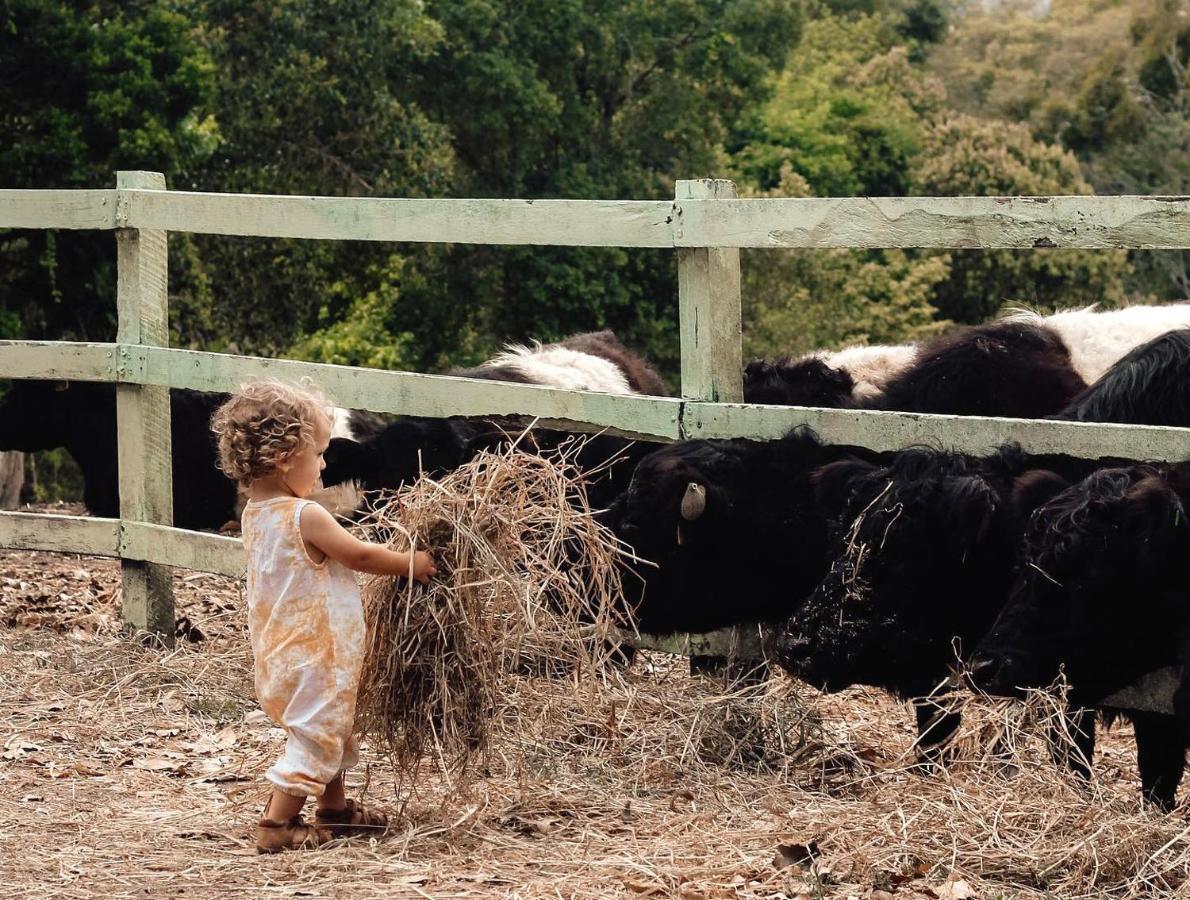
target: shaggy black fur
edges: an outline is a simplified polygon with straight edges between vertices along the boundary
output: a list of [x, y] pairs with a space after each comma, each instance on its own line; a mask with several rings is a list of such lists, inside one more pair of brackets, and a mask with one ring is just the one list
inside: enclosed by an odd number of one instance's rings
[[[1070, 702], [1077, 707], [1090, 707], [1150, 671], [1183, 661], [1190, 615], [1190, 535], [1185, 506], [1190, 493], [1190, 463], [1171, 466], [1143, 465], [1098, 470], [1036, 511], [1025, 535], [1023, 557], [1009, 600], [971, 659], [971, 677], [980, 688], [999, 695], [1018, 696], [1021, 688], [1048, 685], [1063, 670], [1070, 686]], [[1134, 713], [1144, 797], [1169, 809], [1182, 773], [1181, 741], [1172, 718]]]
[[1064, 408], [1087, 386], [1072, 367], [1069, 350], [1054, 331], [1030, 322], [1006, 321], [960, 329], [923, 347], [914, 365], [888, 384], [882, 395], [865, 404], [868, 408], [943, 414], [1035, 418], [1055, 414]]
[[1077, 421], [1190, 427], [1190, 329], [1178, 329], [1160, 336], [1128, 353], [1097, 381], [1078, 396], [1056, 418]]
[[[36, 451], [64, 447], [78, 464], [84, 478], [84, 502], [93, 516], [119, 517], [118, 468], [116, 438], [116, 385], [81, 382], [15, 381], [0, 403], [0, 450]], [[174, 388], [170, 391], [173, 468], [173, 497], [174, 525], [191, 529], [218, 528], [235, 517], [236, 486], [216, 468], [217, 450], [209, 423], [214, 410], [227, 396]]]
[[982, 459], [921, 448], [901, 451], [886, 465], [845, 464], [826, 467], [817, 474], [818, 498], [826, 510], [834, 510], [830, 568], [806, 602], [779, 628], [778, 661], [801, 679], [834, 691], [855, 684], [876, 685], [904, 698], [926, 694], [946, 679], [949, 668], [990, 627], [1010, 587], [1013, 559], [1028, 510], [1016, 504], [1040, 502], [1067, 483], [1057, 474], [1029, 472], [1035, 463], [1013, 446]]
[[831, 367], [821, 359], [807, 357], [799, 359], [782, 359], [771, 362], [759, 359], [753, 360], [746, 365], [743, 375], [744, 399], [745, 403], [830, 408], [845, 408], [853, 405], [854, 379], [844, 370]]
[[[782, 620], [820, 578], [825, 564], [826, 523], [813, 500], [812, 471], [824, 464], [856, 454], [871, 460], [873, 454], [856, 448], [823, 446], [811, 431], [801, 428], [778, 442], [699, 440], [670, 445], [647, 456], [638, 465], [627, 490], [611, 507], [607, 520], [619, 537], [655, 566], [639, 566], [640, 579], [626, 578], [624, 594], [637, 611], [639, 628], [650, 633], [704, 632], [735, 623]], [[706, 511], [694, 521], [684, 521], [680, 512], [683, 495], [692, 482], [706, 489]]]

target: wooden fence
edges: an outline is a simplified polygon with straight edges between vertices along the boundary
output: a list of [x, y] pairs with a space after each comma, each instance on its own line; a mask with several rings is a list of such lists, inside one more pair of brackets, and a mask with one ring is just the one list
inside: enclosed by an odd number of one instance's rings
[[[368, 199], [171, 192], [158, 172], [118, 172], [115, 190], [0, 190], [0, 228], [115, 230], [118, 259], [118, 336], [115, 343], [0, 341], [0, 378], [68, 379], [116, 383], [120, 510], [118, 520], [0, 512], [0, 547], [74, 552], [119, 557], [123, 572], [124, 618], [137, 628], [172, 639], [174, 613], [169, 574], [171, 566], [237, 576], [243, 569], [243, 546], [235, 539], [173, 528], [168, 388], [228, 391], [253, 376], [312, 377], [343, 407], [431, 417], [497, 415], [665, 441], [704, 437], [778, 438], [796, 424], [810, 424], [825, 440], [885, 450], [925, 442], [978, 454], [1011, 438], [1030, 451], [1167, 460], [1190, 457], [1190, 429], [742, 405], [739, 248], [1190, 248], [1190, 197], [736, 199], [734, 184], [720, 180], [679, 181], [673, 201]], [[682, 398], [619, 396], [436, 376], [170, 349], [167, 345], [167, 232], [316, 239], [669, 248], [678, 254]]]

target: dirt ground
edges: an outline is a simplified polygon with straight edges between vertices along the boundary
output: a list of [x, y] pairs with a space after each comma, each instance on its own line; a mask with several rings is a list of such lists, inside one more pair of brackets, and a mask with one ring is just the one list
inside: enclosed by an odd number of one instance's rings
[[114, 560], [0, 550], [0, 883], [4, 896], [98, 898], [181, 896], [435, 897], [931, 898], [1184, 896], [1190, 888], [1190, 832], [1183, 809], [1166, 818], [1139, 809], [1129, 729], [1119, 726], [1102, 738], [1091, 790], [1059, 775], [1033, 747], [1020, 759], [924, 773], [914, 765], [908, 709], [875, 691], [857, 690], [826, 699], [800, 688], [785, 701], [797, 722], [756, 753], [717, 741], [738, 725], [721, 685], [692, 677], [672, 658], [648, 654], [627, 673], [581, 692], [564, 680], [520, 679], [502, 712], [513, 737], [491, 755], [481, 776], [461, 796], [424, 771], [412, 800], [382, 757], [364, 747], [368, 766], [351, 774], [351, 791], [400, 813], [389, 836], [321, 851], [257, 857], [251, 830], [265, 794], [263, 777], [283, 739], [254, 704], [240, 585], [218, 576], [177, 573], [178, 612], [194, 626], [174, 651], [146, 649], [121, 637], [117, 621], [119, 568]]

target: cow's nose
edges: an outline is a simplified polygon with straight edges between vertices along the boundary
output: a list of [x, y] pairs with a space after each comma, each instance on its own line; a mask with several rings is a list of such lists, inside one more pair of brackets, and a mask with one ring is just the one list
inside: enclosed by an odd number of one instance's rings
[[1003, 667], [1003, 660], [998, 656], [984, 653], [975, 655], [968, 664], [968, 679], [974, 687], [981, 689], [989, 689], [995, 687], [1000, 673]]
[[782, 658], [789, 662], [795, 662], [809, 651], [811, 643], [810, 638], [804, 634], [788, 632], [782, 635], [778, 643], [778, 651]]

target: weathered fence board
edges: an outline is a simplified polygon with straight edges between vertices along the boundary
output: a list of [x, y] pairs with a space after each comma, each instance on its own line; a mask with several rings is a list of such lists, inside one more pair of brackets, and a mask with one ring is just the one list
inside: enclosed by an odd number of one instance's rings
[[116, 225], [117, 195], [116, 190], [25, 190], [3, 189], [0, 193], [0, 228], [61, 229], [113, 229]]
[[542, 426], [558, 421], [599, 429], [614, 426], [615, 432], [661, 440], [678, 438], [679, 401], [672, 399], [566, 391], [536, 386], [440, 376], [393, 372], [284, 360], [275, 360], [148, 347], [130, 348], [123, 362], [129, 379], [211, 391], [230, 391], [250, 377], [314, 378], [338, 405], [382, 412], [437, 417], [494, 415], [527, 418], [540, 417]]
[[1104, 248], [1190, 249], [1190, 197], [1136, 197], [1068, 196], [1036, 198], [1018, 197], [795, 198], [679, 201], [674, 226], [675, 247], [801, 248]]
[[172, 567], [237, 577], [242, 575], [246, 565], [243, 545], [240, 539], [159, 525], [114, 519], [18, 512], [1, 512], [0, 517], [0, 545], [8, 548], [76, 553], [106, 557], [120, 557]]
[[682, 435], [689, 438], [749, 437], [759, 439], [777, 439], [798, 425], [809, 425], [828, 443], [863, 446], [878, 451], [896, 450], [915, 445], [932, 445], [964, 453], [982, 454], [1008, 441], [1018, 442], [1027, 453], [1061, 453], [1080, 458], [1120, 457], [1125, 459], [1175, 461], [1190, 458], [1190, 429], [1156, 426], [1142, 426], [1001, 418], [982, 418], [912, 413], [724, 404], [687, 403], [683, 408]]
[[240, 539], [159, 525], [126, 521], [121, 524], [119, 555], [165, 566], [237, 577], [244, 575], [246, 564], [244, 547]]
[[59, 381], [73, 380], [90, 381], [115, 381], [118, 344], [33, 341], [0, 341], [0, 378], [32, 378]]
[[[779, 438], [798, 425], [810, 425], [828, 442], [891, 450], [917, 444], [930, 444], [968, 453], [983, 453], [1007, 441], [1017, 441], [1030, 453], [1061, 453], [1088, 458], [1113, 456], [1127, 459], [1175, 461], [1190, 458], [1190, 429], [890, 412], [763, 406], [564, 391], [541, 387], [409, 373], [131, 345], [0, 341], [0, 378], [56, 377], [162, 385], [212, 391], [229, 391], [248, 378], [270, 376], [292, 379], [309, 376], [324, 386], [339, 405], [382, 412], [430, 416], [501, 416], [579, 430], [601, 430], [659, 441], [693, 438], [743, 437], [766, 440]], [[60, 349], [69, 353], [65, 365], [52, 362]]]
[[[117, 439], [121, 520], [172, 525], [172, 458], [169, 391], [164, 386], [119, 382], [116, 393]], [[117, 340], [123, 345], [164, 345], [168, 342], [167, 235], [165, 231], [123, 227], [116, 232], [118, 269], [117, 300]], [[167, 645], [172, 643], [176, 626], [170, 570], [142, 560], [122, 558], [123, 618], [137, 629], [158, 635]], [[119, 189], [146, 188], [163, 191], [166, 179], [158, 172], [119, 172], [116, 179]]]
[[113, 519], [15, 512], [1, 512], [0, 517], [0, 545], [7, 548], [63, 552], [112, 557], [119, 554], [119, 520]]
[[121, 193], [128, 201], [128, 222], [139, 227], [214, 234], [321, 239], [461, 243], [672, 248], [671, 201], [617, 201], [474, 199], [442, 200], [316, 197], [176, 192], [162, 193], [135, 191]]

